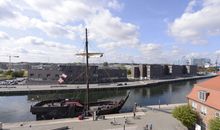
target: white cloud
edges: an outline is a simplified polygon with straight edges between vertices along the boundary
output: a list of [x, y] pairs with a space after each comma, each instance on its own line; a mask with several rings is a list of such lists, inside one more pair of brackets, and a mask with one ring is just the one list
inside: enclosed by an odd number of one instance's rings
[[89, 34], [91, 39], [96, 41], [99, 46], [102, 47], [110, 49], [114, 49], [120, 47], [128, 46], [133, 47], [137, 45], [139, 43], [138, 34], [137, 29], [138, 31], [138, 27], [132, 24], [123, 22], [122, 21], [119, 17], [113, 17], [109, 11], [108, 10], [105, 10], [101, 11], [96, 15], [87, 21], [87, 25], [90, 30], [91, 30]]
[[[19, 59], [15, 59], [15, 61], [20, 61], [37, 62], [41, 61], [42, 62], [47, 62], [49, 58], [50, 60], [50, 62], [74, 62], [74, 60], [77, 60], [77, 57], [74, 57], [74, 54], [78, 52], [79, 48], [78, 50], [75, 46], [57, 42], [49, 41], [43, 39], [38, 37], [32, 36], [25, 36], [27, 37], [15, 38], [10, 38], [10, 40], [6, 41], [0, 43], [0, 49], [1, 47], [0, 55], [18, 55], [20, 56]], [[7, 60], [7, 57], [3, 58], [3, 59]]]
[[[180, 40], [184, 42], [190, 42], [196, 44], [206, 43], [208, 42], [207, 38], [213, 35], [220, 35], [220, 17], [216, 17], [219, 15], [220, 9], [220, 1], [218, 0], [204, 0], [202, 7], [200, 10], [194, 12], [190, 11], [186, 11], [180, 18], [175, 19], [173, 23], [170, 24], [169, 29], [170, 34]], [[191, 7], [195, 4], [192, 0], [192, 2], [190, 2], [187, 8], [187, 10], [192, 10], [193, 7]]]
[[[81, 0], [77, 0], [73, 1], [69, 0], [56, 0], [52, 1], [38, 0], [24, 0], [22, 4], [26, 3], [26, 7], [21, 9], [20, 3], [14, 4], [10, 1], [7, 6], [4, 6], [7, 10], [10, 6], [15, 11], [9, 10], [9, 14], [13, 14], [15, 17], [8, 17], [7, 20], [3, 20], [0, 24], [2, 26], [26, 29], [38, 28], [44, 32], [49, 36], [56, 37], [65, 37], [71, 39], [75, 39], [80, 36], [81, 37], [85, 34], [81, 31], [84, 27], [88, 27], [90, 32], [90, 38], [96, 42], [101, 47], [111, 46], [112, 49], [125, 45], [133, 46], [139, 43], [138, 36], [138, 27], [134, 24], [123, 22], [119, 17], [113, 16], [109, 10], [109, 8], [117, 9], [122, 7], [123, 4], [120, 3], [116, 0], [111, 0], [107, 2], [103, 0], [104, 1], [93, 0], [95, 1]], [[26, 11], [24, 9], [33, 11], [39, 14], [40, 18], [28, 16], [22, 12]], [[16, 23], [13, 21], [18, 21]]]
[[10, 38], [10, 37], [7, 33], [3, 32], [0, 31], [0, 40], [9, 40]]
[[75, 1], [69, 0], [55, 0], [51, 1], [39, 0], [25, 0], [36, 12], [40, 13], [40, 14], [44, 20], [56, 23], [64, 24], [65, 23], [73, 21], [75, 22], [76, 21], [84, 20], [85, 18], [90, 16], [90, 15], [96, 11], [94, 7], [90, 7], [85, 0], [81, 1], [82, 0], [73, 0]]
[[123, 4], [118, 2], [118, 0], [109, 0], [108, 5], [107, 3], [108, 7], [118, 10], [120, 10], [125, 6]]

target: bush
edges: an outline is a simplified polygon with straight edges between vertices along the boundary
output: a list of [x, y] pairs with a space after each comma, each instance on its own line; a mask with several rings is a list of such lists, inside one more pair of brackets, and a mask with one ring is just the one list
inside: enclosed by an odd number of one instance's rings
[[182, 122], [182, 124], [188, 128], [190, 128], [194, 127], [195, 123], [196, 125], [197, 117], [197, 113], [194, 111], [192, 109], [189, 105], [183, 105], [185, 106], [180, 106], [175, 108], [172, 113], [175, 118]]
[[131, 75], [131, 70], [129, 68], [127, 71], [127, 75]]
[[5, 76], [10, 75], [11, 75], [13, 71], [11, 70], [9, 70], [5, 72], [4, 73]]
[[11, 75], [13, 77], [23, 77], [24, 75], [24, 71], [14, 71], [16, 72], [12, 72]]
[[209, 121], [209, 129], [212, 130], [220, 130], [220, 118], [216, 118]]

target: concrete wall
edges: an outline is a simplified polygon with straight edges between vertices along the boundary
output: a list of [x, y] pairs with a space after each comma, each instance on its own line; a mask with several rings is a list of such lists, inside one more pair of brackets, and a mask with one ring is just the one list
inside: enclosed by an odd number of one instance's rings
[[140, 77], [142, 79], [146, 78], [147, 76], [147, 68], [145, 64], [141, 64], [140, 66], [139, 64]]

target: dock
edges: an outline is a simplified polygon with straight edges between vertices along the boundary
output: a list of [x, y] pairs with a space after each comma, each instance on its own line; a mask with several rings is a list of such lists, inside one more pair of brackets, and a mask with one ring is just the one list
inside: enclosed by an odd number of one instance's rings
[[[33, 121], [24, 122], [10, 123], [4, 123], [3, 125], [3, 129], [8, 130], [6, 129], [15, 130], [55, 130], [61, 128], [67, 128], [70, 130], [125, 130], [138, 130], [145, 130], [147, 124], [149, 127], [152, 123], [153, 130], [161, 130], [165, 128], [169, 130], [187, 130], [187, 128], [182, 125], [178, 120], [172, 117], [172, 114], [161, 111], [153, 110], [143, 107], [144, 108], [137, 109], [136, 115], [134, 118], [133, 113], [123, 113], [117, 114], [105, 115], [105, 119], [99, 119], [94, 121], [92, 117], [88, 117], [87, 119], [82, 120], [78, 120], [78, 118], [57, 119], [55, 120]], [[175, 105], [169, 105], [172, 106], [177, 106]]]
[[[52, 84], [50, 85], [0, 85], [0, 95], [22, 95], [36, 93], [48, 92], [52, 92], [63, 91], [63, 92], [72, 91], [86, 90], [86, 85], [82, 84]], [[201, 76], [187, 77], [171, 79], [151, 80], [145, 80], [129, 82], [124, 82], [99, 84], [90, 84], [90, 90], [110, 89], [115, 89], [113, 88], [122, 89], [126, 89], [144, 87], [153, 87], [156, 85], [168, 83], [183, 81], [199, 79], [211, 78], [217, 75], [208, 75], [206, 76]]]

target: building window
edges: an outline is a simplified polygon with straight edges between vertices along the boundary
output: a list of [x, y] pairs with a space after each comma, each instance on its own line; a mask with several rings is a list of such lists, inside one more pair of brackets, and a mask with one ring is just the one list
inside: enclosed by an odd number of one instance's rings
[[220, 118], [220, 112], [216, 112], [215, 115], [216, 118]]
[[202, 115], [206, 115], [207, 113], [207, 108], [203, 106], [201, 106], [200, 112]]
[[192, 102], [192, 107], [195, 111], [197, 108], [197, 104], [194, 102]]
[[207, 95], [208, 93], [205, 91], [199, 91], [198, 96], [198, 98], [202, 101], [206, 101]]
[[30, 74], [30, 77], [33, 77], [34, 75], [35, 74]]

